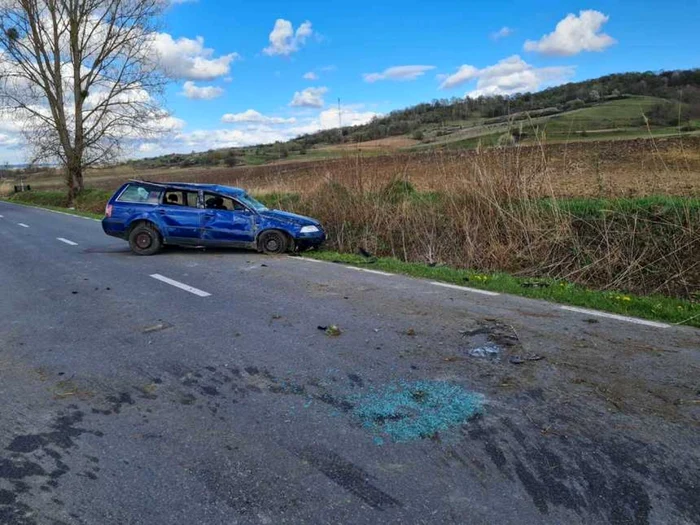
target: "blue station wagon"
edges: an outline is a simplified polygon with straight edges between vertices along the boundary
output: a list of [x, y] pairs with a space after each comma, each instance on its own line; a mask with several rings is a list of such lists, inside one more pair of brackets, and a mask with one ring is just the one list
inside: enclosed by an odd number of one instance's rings
[[105, 233], [128, 241], [133, 252], [140, 255], [153, 255], [164, 245], [233, 247], [257, 249], [262, 252], [275, 254], [306, 249], [319, 246], [325, 239], [325, 233], [319, 222], [310, 218], [282, 211], [269, 209], [239, 188], [218, 185], [179, 183], [160, 183], [132, 180], [120, 187], [107, 204], [102, 225]]

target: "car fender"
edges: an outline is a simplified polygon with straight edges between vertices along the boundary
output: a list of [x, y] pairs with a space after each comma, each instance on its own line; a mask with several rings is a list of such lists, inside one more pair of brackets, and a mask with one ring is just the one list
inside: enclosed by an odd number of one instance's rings
[[261, 216], [256, 228], [255, 242], [257, 243], [258, 239], [263, 232], [271, 230], [278, 230], [288, 235], [290, 238], [295, 239], [298, 233], [299, 227], [297, 227], [295, 232], [295, 225], [281, 220], [267, 218]]
[[162, 237], [165, 238], [164, 231], [164, 225], [162, 220], [155, 211], [142, 211], [132, 214], [127, 221], [126, 226], [126, 231], [130, 232], [134, 225], [139, 222], [146, 221], [151, 223], [155, 225]]

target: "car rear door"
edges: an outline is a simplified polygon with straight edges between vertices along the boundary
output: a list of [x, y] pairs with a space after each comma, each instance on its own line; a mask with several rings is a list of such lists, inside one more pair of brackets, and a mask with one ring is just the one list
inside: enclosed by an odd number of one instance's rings
[[[204, 243], [215, 245], [241, 245], [252, 243], [255, 239], [255, 213], [230, 198], [204, 192], [204, 199], [205, 207], [202, 218], [202, 239]], [[218, 198], [220, 203], [219, 207], [215, 208], [213, 202]]]
[[200, 244], [201, 220], [203, 210], [199, 207], [198, 198], [198, 192], [173, 188], [168, 188], [163, 195], [162, 201], [158, 209], [167, 242], [175, 244]]

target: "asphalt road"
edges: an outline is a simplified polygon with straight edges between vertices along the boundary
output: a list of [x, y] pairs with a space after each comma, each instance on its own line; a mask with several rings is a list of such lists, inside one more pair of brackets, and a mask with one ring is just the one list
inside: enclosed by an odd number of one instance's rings
[[[0, 524], [458, 523], [462, 524], [561, 523], [700, 523], [700, 330], [653, 326], [563, 310], [558, 305], [502, 295], [485, 295], [405, 277], [358, 271], [341, 265], [239, 251], [168, 250], [154, 257], [133, 256], [125, 242], [105, 237], [95, 221], [0, 202]], [[454, 406], [442, 407], [431, 389], [448, 386], [481, 396], [481, 413], [455, 423]], [[416, 406], [400, 414], [366, 417], [368, 405], [388, 402], [382, 394], [407, 389]], [[338, 325], [342, 335], [330, 336], [317, 327]], [[439, 425], [414, 434], [416, 420]], [[391, 428], [408, 432], [398, 439]]]

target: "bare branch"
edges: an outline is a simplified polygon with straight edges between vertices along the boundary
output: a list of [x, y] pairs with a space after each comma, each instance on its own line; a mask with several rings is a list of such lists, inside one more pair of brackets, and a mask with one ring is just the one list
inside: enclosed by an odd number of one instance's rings
[[67, 167], [69, 188], [82, 188], [82, 174], [85, 167], [112, 160], [118, 155], [124, 142], [151, 136], [158, 132], [158, 121], [165, 116], [158, 103], [165, 81], [153, 57], [153, 38], [157, 22], [165, 0], [3, 0], [0, 4], [0, 115], [11, 115], [20, 123], [33, 149], [33, 158], [60, 162]]

